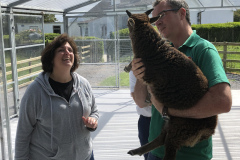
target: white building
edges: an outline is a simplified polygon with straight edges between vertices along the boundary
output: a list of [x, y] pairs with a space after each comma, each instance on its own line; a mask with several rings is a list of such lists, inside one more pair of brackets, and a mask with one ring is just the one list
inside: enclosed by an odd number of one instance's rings
[[60, 34], [64, 33], [64, 27], [63, 22], [54, 22], [50, 23], [44, 23], [44, 33], [60, 33]]

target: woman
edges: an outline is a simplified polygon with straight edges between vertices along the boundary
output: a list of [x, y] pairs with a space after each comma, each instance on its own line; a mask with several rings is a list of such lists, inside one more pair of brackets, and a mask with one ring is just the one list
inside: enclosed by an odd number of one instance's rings
[[97, 127], [99, 115], [93, 94], [89, 82], [84, 78], [74, 72], [79, 67], [79, 59], [76, 45], [73, 40], [67, 34], [63, 34], [58, 37], [43, 50], [41, 59], [43, 72], [29, 85], [21, 101], [15, 147], [15, 160], [55, 160], [86, 160], [93, 159], [92, 150], [92, 141], [90, 137], [90, 131], [94, 131]]

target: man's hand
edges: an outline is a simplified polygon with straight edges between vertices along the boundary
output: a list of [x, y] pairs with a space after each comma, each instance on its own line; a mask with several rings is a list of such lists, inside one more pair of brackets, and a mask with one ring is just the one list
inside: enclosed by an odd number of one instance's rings
[[98, 122], [95, 118], [91, 117], [86, 118], [83, 116], [82, 115], [82, 119], [84, 123], [86, 126], [86, 127], [94, 129], [97, 127], [98, 123]]
[[143, 81], [143, 79], [142, 79], [144, 75], [145, 68], [143, 63], [140, 61], [143, 59], [139, 58], [136, 58], [132, 60], [132, 70], [134, 75], [138, 80]]

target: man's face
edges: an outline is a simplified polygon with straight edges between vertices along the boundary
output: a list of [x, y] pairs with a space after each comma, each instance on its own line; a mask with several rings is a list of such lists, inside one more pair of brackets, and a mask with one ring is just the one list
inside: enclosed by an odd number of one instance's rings
[[159, 31], [162, 36], [168, 39], [171, 39], [172, 36], [175, 32], [177, 24], [177, 14], [175, 14], [179, 11], [176, 9], [169, 7], [165, 1], [161, 1], [157, 6], [155, 6], [153, 11], [152, 14], [153, 17], [161, 15], [160, 16], [160, 17], [155, 23]]

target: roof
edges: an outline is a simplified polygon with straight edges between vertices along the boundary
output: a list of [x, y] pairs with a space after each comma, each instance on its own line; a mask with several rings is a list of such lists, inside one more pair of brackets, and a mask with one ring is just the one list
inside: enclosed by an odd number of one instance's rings
[[[134, 5], [138, 6], [151, 5], [154, 0], [1, 0], [1, 7], [4, 8], [8, 8], [12, 7], [14, 10], [37, 11], [49, 12], [62, 13], [69, 13], [73, 11], [78, 10], [80, 13], [79, 9], [89, 6], [90, 6], [94, 3], [96, 3], [95, 8], [97, 4], [101, 5], [99, 4], [103, 3], [108, 5], [104, 7], [101, 9], [105, 9], [107, 6], [108, 11], [110, 8], [110, 11], [114, 9], [114, 7], [125, 8], [134, 7]], [[189, 5], [190, 10], [191, 9], [198, 9], [225, 8], [229, 8], [240, 9], [240, 1], [238, 0], [216, 0], [212, 1], [206, 0], [186, 0]], [[87, 9], [90, 10], [92, 9]]]
[[67, 13], [79, 8], [81, 8], [91, 4], [99, 1], [101, 0], [1, 0], [1, 5], [3, 8], [7, 8], [11, 7], [16, 10], [23, 10], [42, 11], [50, 12], [63, 13]]

